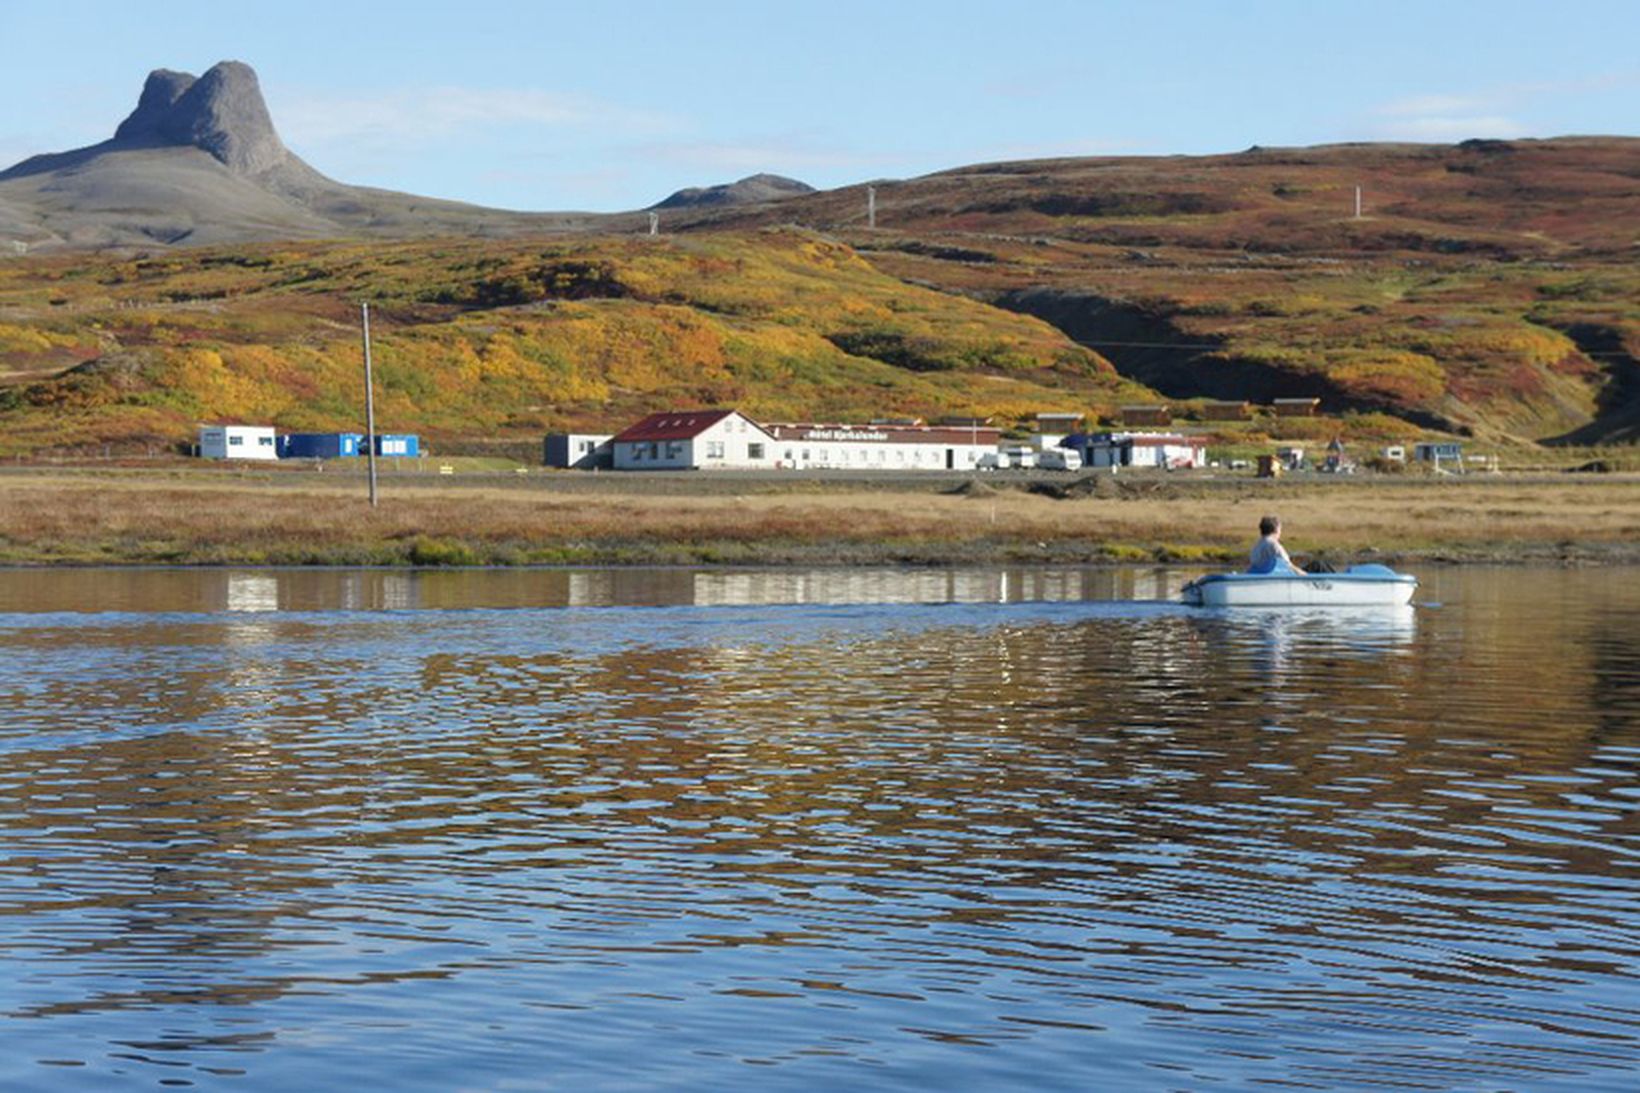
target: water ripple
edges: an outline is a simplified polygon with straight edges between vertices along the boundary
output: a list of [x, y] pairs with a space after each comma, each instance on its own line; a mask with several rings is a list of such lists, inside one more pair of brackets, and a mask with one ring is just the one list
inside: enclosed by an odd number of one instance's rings
[[[1431, 580], [1442, 608], [1385, 616], [1195, 613], [1160, 603], [836, 603], [820, 578], [767, 584], [809, 605], [327, 608], [300, 596], [297, 610], [198, 607], [212, 595], [163, 577], [189, 609], [68, 614], [34, 609], [0, 617], [0, 937], [11, 976], [0, 992], [7, 1089], [106, 1088], [117, 1083], [402, 1088], [961, 1086], [1628, 1089], [1640, 1078], [1639, 879], [1640, 640], [1630, 635], [1640, 584], [1624, 573], [1539, 573], [1540, 598], [1497, 596], [1519, 576], [1479, 570]], [[253, 603], [288, 600], [276, 584]]]

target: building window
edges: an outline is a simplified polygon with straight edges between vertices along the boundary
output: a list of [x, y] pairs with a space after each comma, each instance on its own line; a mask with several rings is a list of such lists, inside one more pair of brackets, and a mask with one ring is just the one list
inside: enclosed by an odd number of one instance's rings
[[230, 446], [242, 446], [244, 437], [235, 435], [233, 436], [229, 436], [227, 441]]
[[747, 450], [749, 459], [754, 460], [761, 460], [765, 458], [764, 444], [758, 443], [749, 443]]
[[725, 458], [725, 443], [722, 441], [708, 441], [706, 445], [706, 456], [710, 459], [721, 459]]

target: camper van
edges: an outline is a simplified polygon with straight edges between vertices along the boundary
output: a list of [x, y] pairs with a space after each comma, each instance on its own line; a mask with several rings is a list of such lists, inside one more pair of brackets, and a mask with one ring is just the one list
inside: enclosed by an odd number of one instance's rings
[[1077, 471], [1083, 467], [1081, 453], [1073, 449], [1059, 448], [1047, 448], [1037, 455], [1037, 466], [1043, 470]]

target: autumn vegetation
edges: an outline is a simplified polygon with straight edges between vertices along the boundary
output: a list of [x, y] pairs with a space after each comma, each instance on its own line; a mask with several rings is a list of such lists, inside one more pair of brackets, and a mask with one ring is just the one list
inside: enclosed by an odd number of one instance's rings
[[378, 420], [383, 431], [414, 431], [438, 441], [512, 434], [532, 439], [549, 429], [605, 430], [663, 406], [733, 405], [761, 419], [857, 420], [886, 415], [994, 415], [1010, 421], [1062, 405], [1106, 410], [1149, 393], [1117, 375], [1108, 362], [1042, 321], [904, 282], [880, 272], [849, 247], [803, 232], [781, 230], [686, 238], [272, 245], [120, 257], [59, 257], [0, 264], [0, 360], [13, 382], [0, 390], [0, 455], [109, 444], [125, 449], [185, 443], [200, 420], [268, 421], [287, 431], [358, 429], [363, 396], [357, 303], [372, 303]]
[[433, 477], [394, 479], [377, 509], [368, 507], [356, 479], [340, 482], [293, 476], [160, 475], [57, 472], [0, 476], [0, 564], [416, 565], [973, 563], [999, 561], [1212, 564], [1240, 561], [1263, 511], [1282, 512], [1294, 551], [1348, 560], [1634, 561], [1640, 551], [1640, 508], [1632, 504], [1640, 483], [1633, 475], [1535, 479], [1476, 477], [1467, 482], [1395, 479], [1263, 483], [1150, 476], [1002, 487], [898, 481], [879, 486], [797, 479], [788, 485], [704, 478], [635, 483], [630, 477], [571, 491], [563, 476], [456, 484]]

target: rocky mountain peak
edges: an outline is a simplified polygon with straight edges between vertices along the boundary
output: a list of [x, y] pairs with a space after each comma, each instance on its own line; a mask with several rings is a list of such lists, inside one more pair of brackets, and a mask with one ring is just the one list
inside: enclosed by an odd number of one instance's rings
[[190, 74], [161, 69], [149, 74], [137, 107], [116, 130], [116, 143], [150, 145], [161, 144], [190, 145], [204, 150], [231, 169], [242, 174], [256, 174], [278, 165], [289, 156], [276, 132], [261, 93], [258, 78], [251, 67], [238, 61], [223, 61], [197, 79]]
[[135, 110], [116, 129], [115, 141], [151, 140], [157, 137], [162, 120], [179, 97], [197, 81], [191, 74], [158, 68], [149, 74]]

